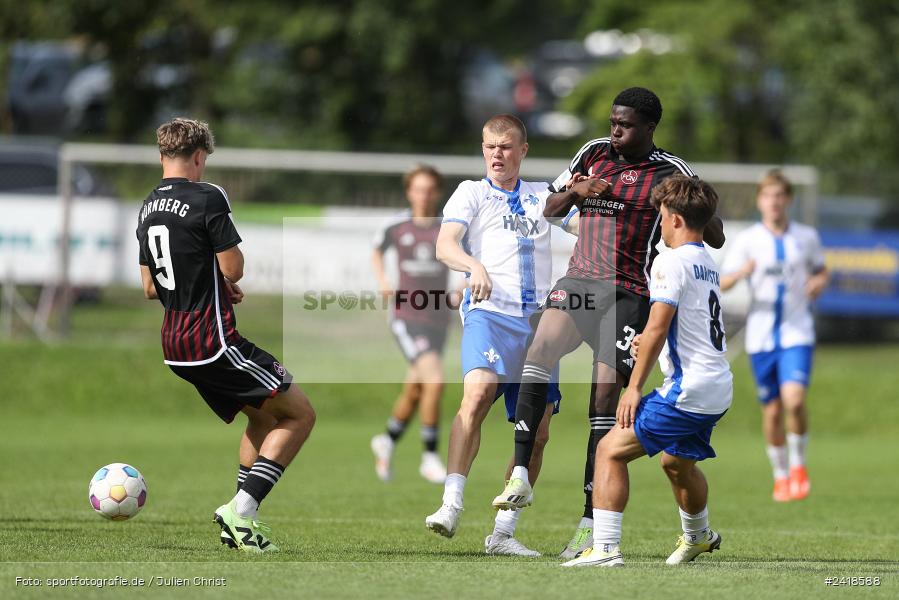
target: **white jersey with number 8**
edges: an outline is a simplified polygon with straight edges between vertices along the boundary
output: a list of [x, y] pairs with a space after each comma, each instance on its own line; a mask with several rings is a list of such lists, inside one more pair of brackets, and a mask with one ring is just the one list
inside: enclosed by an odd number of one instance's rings
[[720, 296], [720, 276], [716, 264], [702, 243], [689, 243], [662, 253], [654, 260], [650, 281], [651, 302], [663, 302], [677, 308], [659, 362], [666, 379], [657, 392], [666, 400], [683, 411], [705, 414], [721, 414], [730, 407], [732, 400], [732, 374], [725, 355], [726, 345]]

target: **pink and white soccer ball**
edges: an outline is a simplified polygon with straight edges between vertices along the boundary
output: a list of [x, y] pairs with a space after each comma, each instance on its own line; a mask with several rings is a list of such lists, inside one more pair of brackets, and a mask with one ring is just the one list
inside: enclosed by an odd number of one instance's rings
[[89, 485], [89, 500], [94, 511], [107, 519], [118, 520], [126, 520], [135, 516], [146, 503], [147, 495], [147, 487], [144, 479], [140, 472], [132, 466], [124, 463], [112, 463], [101, 468], [94, 474]]

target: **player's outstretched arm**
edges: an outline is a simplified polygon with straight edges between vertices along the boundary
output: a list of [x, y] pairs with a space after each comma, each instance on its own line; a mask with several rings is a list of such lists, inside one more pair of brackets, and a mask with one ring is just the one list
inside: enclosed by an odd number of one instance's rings
[[140, 265], [141, 272], [142, 284], [145, 296], [145, 298], [149, 300], [158, 298], [158, 297], [149, 267], [145, 265]]
[[643, 386], [660, 354], [665, 342], [672, 321], [676, 313], [676, 307], [663, 302], [653, 302], [647, 324], [641, 335], [639, 350], [629, 384], [619, 402], [616, 418], [619, 425], [625, 429], [632, 425], [642, 397]]
[[806, 292], [809, 298], [813, 300], [817, 298], [822, 293], [829, 283], [830, 277], [829, 273], [825, 267], [821, 267], [820, 270], [815, 271], [809, 278], [806, 287]]
[[489, 299], [492, 289], [492, 282], [483, 265], [476, 259], [463, 250], [460, 243], [466, 231], [466, 227], [463, 223], [451, 222], [446, 222], [441, 225], [436, 245], [436, 257], [451, 269], [462, 272], [470, 273], [469, 284], [474, 301]]
[[244, 264], [244, 257], [238, 246], [234, 246], [223, 251], [216, 253], [220, 270], [226, 279], [233, 283], [237, 283], [243, 276]]
[[721, 291], [727, 291], [736, 285], [738, 282], [751, 276], [755, 268], [755, 263], [752, 259], [748, 259], [740, 269], [734, 272], [722, 275], [720, 279], [720, 287]]

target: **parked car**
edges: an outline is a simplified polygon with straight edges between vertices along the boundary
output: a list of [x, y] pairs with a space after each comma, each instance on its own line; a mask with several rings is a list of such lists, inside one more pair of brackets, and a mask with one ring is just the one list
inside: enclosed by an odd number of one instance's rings
[[[0, 193], [35, 194], [52, 195], [58, 192], [59, 141], [45, 138], [13, 138], [0, 138]], [[112, 188], [87, 166], [76, 164], [73, 171], [73, 189], [76, 195], [87, 196], [109, 196], [114, 194]]]

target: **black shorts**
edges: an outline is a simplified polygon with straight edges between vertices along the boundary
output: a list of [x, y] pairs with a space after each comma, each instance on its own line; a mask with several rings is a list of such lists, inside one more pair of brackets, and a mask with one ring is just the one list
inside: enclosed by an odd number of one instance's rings
[[409, 363], [413, 363], [423, 354], [430, 351], [435, 351], [438, 355], [442, 355], [447, 335], [448, 324], [422, 324], [399, 319], [393, 319], [390, 325], [395, 338], [398, 343], [403, 354]]
[[649, 299], [619, 287], [608, 281], [600, 281], [566, 276], [560, 279], [549, 294], [544, 308], [557, 308], [565, 311], [572, 316], [581, 336], [593, 349], [595, 361], [611, 366], [628, 381], [634, 366], [634, 361], [630, 354], [631, 343], [636, 335], [642, 332], [648, 319], [650, 305]]
[[266, 400], [288, 389], [292, 381], [292, 376], [272, 355], [256, 346], [250, 341], [244, 339], [236, 344], [230, 346], [215, 360], [206, 364], [190, 366], [170, 365], [171, 370], [183, 379], [193, 384], [210, 408], [226, 423], [230, 423], [245, 405], [259, 409]]

